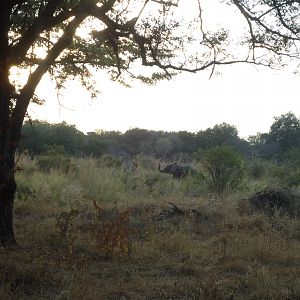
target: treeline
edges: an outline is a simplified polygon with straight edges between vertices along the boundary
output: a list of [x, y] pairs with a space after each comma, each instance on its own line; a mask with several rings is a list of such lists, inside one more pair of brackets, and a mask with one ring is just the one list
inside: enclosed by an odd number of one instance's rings
[[85, 134], [78, 130], [74, 125], [70, 125], [64, 122], [57, 124], [52, 124], [42, 121], [26, 121], [23, 126], [22, 135], [19, 146], [19, 152], [27, 151], [32, 155], [39, 155], [55, 149], [59, 149], [67, 154], [75, 156], [90, 155], [98, 157], [105, 153], [109, 153], [113, 155], [120, 156], [125, 155], [130, 157], [139, 154], [143, 154], [171, 160], [190, 160], [195, 152], [208, 149], [220, 145], [227, 145], [232, 147], [236, 151], [247, 157], [256, 156], [268, 159], [275, 158], [279, 160], [285, 157], [286, 153], [295, 152], [300, 155], [300, 119], [296, 117], [293, 113], [288, 113], [275, 118], [268, 133], [259, 133], [246, 139], [239, 138], [237, 127], [224, 123], [216, 125], [212, 128], [193, 133], [185, 131], [175, 132], [155, 131], [137, 128], [128, 130], [124, 134], [116, 131], [98, 131]]

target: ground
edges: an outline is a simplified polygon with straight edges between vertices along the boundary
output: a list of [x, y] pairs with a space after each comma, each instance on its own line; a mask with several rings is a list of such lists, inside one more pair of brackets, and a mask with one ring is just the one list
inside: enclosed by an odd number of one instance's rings
[[[52, 172], [45, 174], [29, 167], [18, 175], [19, 190], [15, 207], [15, 231], [19, 246], [9, 251], [0, 248], [0, 299], [300, 299], [300, 219], [278, 214], [270, 216], [262, 212], [253, 211], [244, 197], [237, 193], [228, 194], [221, 199], [209, 197], [192, 188], [191, 179], [187, 178], [179, 181], [165, 174], [156, 174], [156, 168], [151, 171], [139, 170], [134, 174], [108, 169], [103, 170], [103, 165], [87, 168], [88, 161], [78, 163], [78, 169], [73, 168], [72, 173]], [[94, 172], [99, 174], [92, 183], [87, 176]], [[26, 189], [25, 182], [29, 185]]]

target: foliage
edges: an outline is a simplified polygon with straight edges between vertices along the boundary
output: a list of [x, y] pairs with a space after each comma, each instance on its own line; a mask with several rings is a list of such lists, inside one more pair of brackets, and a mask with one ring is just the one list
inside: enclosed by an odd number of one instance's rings
[[275, 157], [278, 152], [278, 145], [277, 143], [268, 141], [268, 138], [269, 134], [267, 133], [256, 133], [258, 134], [254, 135], [248, 137], [248, 141], [252, 149], [251, 150], [253, 154], [253, 155], [261, 157], [267, 159], [271, 159]]
[[240, 155], [235, 152], [228, 146], [221, 145], [222, 146], [213, 147], [203, 152], [201, 163], [204, 170], [206, 179], [212, 192], [220, 196], [225, 192], [232, 191], [236, 190], [242, 182], [244, 170], [243, 161]]
[[267, 55], [266, 59], [269, 65], [274, 66], [281, 66], [288, 62], [295, 61], [297, 66], [299, 63], [299, 53], [298, 49], [299, 45], [299, 8], [298, 1], [286, 1], [276, 0], [272, 1], [268, 0], [230, 0], [229, 2], [236, 6], [245, 20], [248, 28], [248, 33], [241, 39], [241, 43], [251, 50], [251, 55], [254, 60], [261, 58], [262, 55]]
[[66, 211], [62, 212], [57, 216], [56, 221], [56, 228], [58, 236], [61, 241], [61, 245], [62, 243], [66, 248], [66, 255], [71, 255], [73, 254], [73, 250], [74, 244], [76, 238], [72, 227], [74, 227], [74, 221], [78, 216], [80, 212], [79, 211], [75, 209], [71, 209], [70, 211]]
[[54, 145], [64, 147], [65, 151], [68, 155], [91, 155], [95, 157], [99, 157], [105, 153], [108, 153], [115, 156], [130, 156], [140, 154], [144, 154], [164, 158], [187, 161], [191, 160], [190, 155], [196, 151], [199, 147], [205, 149], [210, 146], [223, 144], [230, 145], [242, 153], [247, 154], [249, 146], [246, 141], [238, 137], [237, 129], [231, 125], [225, 124], [216, 125], [213, 129], [209, 129], [195, 133], [183, 131], [179, 132], [172, 132], [156, 131], [136, 128], [128, 130], [123, 134], [119, 132], [107, 132], [103, 131], [89, 132], [85, 135], [74, 127], [63, 122], [58, 124], [53, 124], [36, 120], [31, 123], [27, 122], [23, 125], [22, 136], [19, 147], [19, 152], [28, 151], [32, 156], [42, 154], [49, 150]]
[[[83, 143], [84, 134], [78, 130], [76, 128], [74, 125], [70, 125], [64, 122], [56, 124], [51, 124], [47, 122], [35, 120], [30, 122], [28, 121], [25, 122], [22, 128], [22, 137], [18, 148], [20, 152], [28, 151], [32, 155], [36, 155], [43, 154], [48, 151], [52, 151], [53, 146], [63, 147], [66, 153], [73, 155], [77, 155], [85, 150]], [[88, 154], [90, 149], [86, 149], [86, 151]]]
[[257, 157], [254, 158], [248, 162], [247, 167], [247, 172], [249, 176], [255, 180], [259, 180], [263, 178], [266, 174], [266, 170], [265, 161]]
[[233, 147], [237, 151], [242, 153], [245, 155], [249, 155], [249, 144], [238, 136], [238, 131], [236, 127], [226, 123], [216, 124], [213, 128], [209, 128], [203, 131], [199, 131], [197, 134], [197, 138], [198, 148], [204, 149], [208, 149], [212, 147], [223, 145], [227, 145]]
[[63, 147], [52, 147], [52, 149], [48, 150], [45, 154], [38, 157], [37, 160], [37, 164], [41, 171], [46, 172], [46, 173], [53, 169], [61, 170], [63, 172], [67, 173], [71, 166], [71, 158], [67, 156]]
[[295, 169], [300, 169], [300, 147], [291, 147], [281, 155], [281, 160], [284, 165]]
[[248, 138], [249, 143], [252, 147], [252, 152], [256, 155], [258, 155], [268, 159], [274, 158], [278, 160], [282, 160], [281, 156], [287, 151], [292, 148], [300, 148], [300, 120], [292, 113], [290, 112], [274, 118], [274, 122], [272, 124], [268, 133], [259, 133]]
[[36, 198], [37, 194], [37, 192], [27, 181], [26, 183], [21, 181], [19, 181], [18, 188], [16, 195], [16, 199], [17, 199], [20, 201], [25, 201], [29, 199]]
[[[181, 71], [195, 72], [209, 68], [215, 64], [233, 63], [222, 50], [225, 39], [218, 39], [217, 48], [214, 47], [214, 34], [211, 34], [211, 42], [207, 44], [207, 38], [199, 34], [193, 36], [193, 28], [199, 28], [199, 19], [192, 17], [189, 22], [180, 21], [175, 13], [178, 6], [177, 2], [149, 0], [142, 2], [138, 0], [126, 0], [122, 1], [112, 0], [43, 0], [19, 1], [9, 0], [0, 2], [0, 115], [0, 200], [4, 204], [0, 206], [0, 246], [16, 244], [13, 227], [13, 204], [16, 187], [15, 178], [14, 157], [21, 135], [22, 126], [30, 103], [42, 104], [43, 100], [35, 94], [36, 88], [47, 73], [56, 85], [58, 95], [67, 82], [76, 79], [89, 91], [92, 97], [96, 97], [99, 91], [93, 77], [97, 71], [106, 70], [112, 79], [129, 86], [128, 81], [135, 79], [151, 84], [164, 79], [170, 79]], [[77, 154], [80, 136], [74, 134], [75, 128], [66, 128], [66, 126], [55, 127], [58, 145], [64, 144], [66, 151]], [[202, 42], [202, 47], [192, 53], [188, 49], [191, 43]], [[62, 140], [70, 137], [79, 137], [71, 146]], [[45, 170], [49, 169], [54, 162], [44, 162]], [[48, 149], [42, 149], [36, 144], [37, 151], [41, 152]], [[203, 53], [208, 56], [203, 61]], [[95, 145], [89, 151], [95, 151]], [[100, 155], [98, 150], [94, 155]]]
[[[243, 62], [266, 65], [273, 65], [272, 55], [266, 58], [261, 48], [278, 57], [281, 64], [280, 57], [298, 58], [299, 6], [293, 1], [286, 2], [265, 0], [247, 1], [232, 0], [227, 2], [235, 5], [246, 19], [249, 27], [250, 38], [241, 41], [241, 45], [251, 50], [252, 55], [247, 54], [242, 58], [227, 51], [230, 41], [230, 37], [226, 29], [218, 28], [212, 32], [204, 26], [202, 3], [198, 1], [198, 10], [188, 9], [193, 14], [191, 22], [181, 21], [176, 13], [180, 1], [171, 1], [148, 0], [142, 3], [138, 0], [126, 0], [122, 1], [110, 0], [89, 0], [17, 1], [9, 0], [0, 2], [0, 113], [0, 198], [2, 202], [0, 214], [0, 246], [16, 243], [13, 229], [12, 214], [14, 195], [16, 187], [14, 175], [14, 156], [21, 134], [21, 130], [30, 102], [38, 104], [43, 102], [34, 92], [44, 75], [48, 73], [55, 83], [59, 92], [69, 80], [78, 79], [94, 98], [98, 92], [92, 78], [96, 70], [107, 70], [113, 79], [128, 86], [127, 79], [137, 79], [150, 84], [163, 79], [170, 79], [181, 71], [195, 72], [207, 69], [214, 71], [216, 66]], [[18, 79], [24, 76], [12, 76], [13, 68], [19, 71], [24, 68], [25, 84]], [[58, 128], [58, 136], [66, 136], [69, 132], [61, 132], [63, 128]], [[150, 72], [144, 68], [138, 68], [139, 63], [144, 67], [157, 67]], [[65, 145], [67, 152], [78, 149]], [[191, 45], [198, 45], [193, 52]], [[248, 51], [238, 51], [244, 54]]]
[[268, 133], [267, 143], [277, 143], [279, 148], [279, 153], [286, 151], [290, 148], [295, 147], [300, 147], [300, 121], [295, 115], [290, 112], [279, 117], [275, 117], [273, 124], [271, 126], [269, 134]]
[[[20, 152], [25, 151], [29, 152], [31, 156], [43, 154], [55, 145], [63, 147], [68, 155], [77, 156], [83, 155], [88, 156], [99, 157], [106, 153], [118, 157], [128, 157], [139, 154], [144, 154], [177, 161], [190, 162], [192, 154], [199, 148], [204, 150], [214, 146], [223, 145], [227, 145], [249, 158], [252, 156], [270, 160], [271, 159], [286, 161], [286, 157], [289, 150], [298, 149], [299, 145], [297, 118], [290, 113], [276, 118], [274, 122], [271, 126], [269, 133], [259, 133], [250, 137], [246, 140], [239, 137], [237, 129], [233, 126], [223, 123], [196, 133], [186, 132], [173, 132], [155, 131], [137, 128], [128, 130], [124, 134], [112, 131], [111, 132], [101, 131], [91, 132], [84, 134], [74, 127], [63, 122], [58, 124], [52, 124], [36, 120], [32, 122], [33, 126], [29, 122], [25, 122], [23, 128], [23, 132], [19, 147]], [[296, 153], [292, 155], [296, 158]], [[281, 128], [278, 123], [282, 124]]]
[[233, 146], [239, 138], [238, 136], [238, 132], [237, 128], [226, 123], [216, 124], [213, 128], [209, 128], [204, 131], [199, 132], [198, 134], [200, 137], [201, 143], [203, 148], [206, 149], [215, 146], [221, 145], [225, 143], [229, 143], [227, 144]]
[[277, 166], [273, 175], [279, 180], [281, 186], [292, 188], [298, 187], [300, 184], [300, 164], [299, 155], [300, 149], [295, 147], [296, 148], [291, 148], [280, 155], [280, 161], [277, 165]]
[[122, 161], [116, 157], [110, 154], [106, 153], [102, 155], [99, 160], [99, 163], [104, 165], [105, 166], [110, 168], [121, 167], [122, 163]]

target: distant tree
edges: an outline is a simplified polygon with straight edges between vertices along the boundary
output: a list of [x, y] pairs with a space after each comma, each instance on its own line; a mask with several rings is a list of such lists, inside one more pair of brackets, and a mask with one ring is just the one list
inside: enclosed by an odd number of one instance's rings
[[50, 143], [51, 145], [51, 124], [47, 122], [36, 120], [32, 122], [27, 121], [23, 124], [20, 141], [18, 147], [19, 152], [28, 151], [32, 155], [40, 154], [47, 151]]
[[122, 142], [122, 133], [118, 131], [109, 131], [97, 130], [96, 133], [97, 139], [97, 143], [103, 144], [104, 148], [105, 148], [105, 152], [107, 152], [114, 155], [119, 153], [119, 152], [123, 151]]
[[122, 142], [127, 145], [131, 155], [137, 154], [143, 152], [143, 150], [147, 150], [144, 148], [146, 143], [151, 145], [152, 141], [152, 132], [145, 129], [134, 128], [134, 129], [127, 130], [123, 136], [122, 137]]
[[267, 143], [273, 143], [277, 144], [279, 148], [278, 151], [281, 153], [291, 148], [300, 146], [300, 120], [292, 113], [290, 112], [274, 118], [275, 120], [271, 126], [270, 131], [267, 138]]
[[21, 151], [28, 150], [30, 154], [34, 155], [43, 153], [47, 151], [55, 145], [58, 146], [62, 146], [67, 153], [73, 155], [79, 154], [83, 152], [84, 134], [78, 130], [76, 128], [74, 125], [70, 125], [64, 122], [56, 124], [49, 124], [51, 123], [35, 120], [31, 122], [25, 122], [22, 128], [21, 138], [18, 149]]
[[162, 137], [158, 139], [157, 139], [155, 143], [155, 151], [158, 156], [166, 157], [171, 151], [173, 149], [173, 145], [172, 140], [168, 137]]
[[254, 135], [250, 135], [247, 140], [248, 140], [250, 146], [253, 147], [258, 147], [260, 145], [264, 144], [266, 141], [267, 134], [263, 133], [259, 133], [261, 132], [258, 133]]
[[202, 149], [208, 149], [212, 147], [223, 145], [231, 146], [238, 151], [248, 155], [249, 151], [249, 146], [248, 142], [242, 139], [238, 135], [238, 131], [236, 127], [226, 123], [216, 124], [213, 128], [209, 128], [203, 131], [197, 132], [197, 140], [198, 146]]
[[180, 144], [181, 146], [178, 152], [187, 153], [191, 154], [197, 150], [198, 146], [196, 136], [196, 134], [194, 133], [189, 132], [185, 131], [179, 131], [177, 134], [177, 135], [180, 140]]
[[278, 152], [278, 143], [276, 142], [271, 142], [269, 139], [268, 141], [269, 135], [268, 133], [258, 133], [255, 135], [249, 136], [248, 139], [249, 144], [251, 148], [251, 152], [252, 156], [258, 156], [262, 158], [269, 159], [270, 159], [275, 156]]
[[66, 152], [73, 155], [77, 155], [81, 153], [82, 151], [82, 147], [84, 134], [78, 130], [77, 129], [74, 125], [70, 125], [65, 122], [64, 122], [52, 125], [53, 139], [53, 144], [58, 145], [63, 145]]
[[213, 128], [209, 128], [203, 131], [198, 132], [197, 135], [197, 141], [199, 145], [202, 149], [206, 149], [210, 148], [214, 146], [225, 144], [229, 145], [235, 144], [238, 139], [239, 139], [238, 134], [238, 132], [235, 126], [232, 126], [226, 123], [222, 123], [217, 125], [216, 124]]
[[102, 139], [100, 135], [96, 134], [96, 132], [88, 132], [86, 136], [84, 138], [84, 142], [83, 147], [80, 148], [83, 153], [87, 155], [91, 155], [95, 157], [99, 157], [100, 156], [105, 152], [107, 151], [107, 146], [108, 146], [107, 142], [103, 139]]
[[289, 112], [278, 117], [274, 117], [274, 121], [272, 124], [268, 133], [258, 133], [248, 138], [248, 142], [252, 148], [252, 153], [261, 157], [269, 159], [274, 158], [281, 160], [281, 156], [289, 150], [295, 148], [300, 147], [300, 120], [293, 113]]

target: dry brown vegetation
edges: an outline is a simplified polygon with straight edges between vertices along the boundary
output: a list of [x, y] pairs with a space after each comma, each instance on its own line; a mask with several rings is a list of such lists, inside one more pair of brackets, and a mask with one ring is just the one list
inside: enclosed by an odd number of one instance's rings
[[18, 175], [19, 188], [15, 208], [15, 229], [19, 247], [10, 251], [0, 249], [0, 299], [300, 299], [300, 220], [276, 212], [271, 216], [253, 211], [249, 206], [247, 200], [243, 200], [268, 183], [262, 179], [258, 182], [247, 178], [243, 190], [217, 200], [208, 195], [204, 184], [190, 177], [180, 180], [159, 173], [150, 158], [140, 158], [139, 167], [133, 172], [127, 172], [118, 167], [108, 166], [107, 162], [90, 158], [73, 161], [73, 168], [66, 173], [57, 169], [43, 174], [34, 162], [24, 157], [20, 162], [22, 170]]

